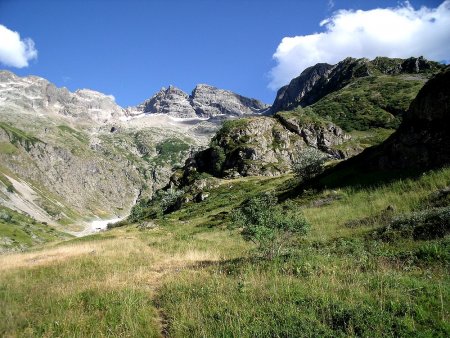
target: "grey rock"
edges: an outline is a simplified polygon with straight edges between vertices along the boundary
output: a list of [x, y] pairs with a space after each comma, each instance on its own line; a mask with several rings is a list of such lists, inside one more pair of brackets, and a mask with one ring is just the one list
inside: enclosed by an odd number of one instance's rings
[[173, 117], [188, 118], [196, 117], [196, 113], [190, 102], [188, 94], [173, 86], [169, 86], [169, 88], [162, 88], [159, 92], [139, 106], [136, 109], [144, 113], [157, 114], [166, 114]]
[[68, 117], [75, 118], [81, 122], [82, 120], [100, 122], [105, 122], [114, 119], [118, 119], [125, 116], [125, 111], [119, 106], [115, 102], [113, 97], [92, 90], [82, 89], [72, 93], [65, 88], [58, 88], [53, 84], [42, 78], [35, 76], [20, 77], [8, 71], [0, 71], [0, 85], [2, 102], [1, 106], [7, 109], [25, 111], [28, 113], [47, 115], [62, 115]]
[[127, 109], [131, 112], [134, 111], [134, 114], [144, 113], [149, 114], [166, 114], [172, 117], [179, 118], [209, 118], [223, 116], [239, 116], [253, 114], [261, 114], [267, 111], [269, 106], [255, 99], [247, 98], [229, 91], [204, 84], [198, 84], [190, 95], [175, 87], [163, 88], [152, 97], [136, 107]]
[[346, 154], [335, 149], [335, 147], [351, 139], [351, 136], [347, 134], [338, 126], [331, 122], [319, 123], [307, 122], [309, 123], [301, 123], [296, 119], [292, 117], [286, 117], [281, 114], [277, 114], [276, 116], [281, 123], [289, 130], [302, 137], [307, 145], [318, 149], [339, 159], [345, 158]]
[[223, 115], [240, 116], [248, 114], [260, 114], [267, 110], [269, 106], [255, 99], [247, 98], [229, 91], [204, 84], [200, 84], [195, 87], [190, 98], [192, 106], [195, 110], [197, 115], [203, 117], [211, 117], [219, 115]]

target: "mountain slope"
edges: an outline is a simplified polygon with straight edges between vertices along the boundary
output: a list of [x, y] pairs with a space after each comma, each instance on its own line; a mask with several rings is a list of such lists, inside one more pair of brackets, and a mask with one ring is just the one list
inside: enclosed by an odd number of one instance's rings
[[348, 58], [333, 66], [326, 64], [319, 64], [309, 68], [287, 85], [279, 90], [271, 109], [272, 113], [296, 108], [309, 106], [317, 115], [328, 119], [348, 131], [353, 129], [360, 130], [366, 130], [372, 128], [397, 128], [400, 122], [402, 114], [407, 110], [412, 100], [429, 77], [442, 69], [443, 65], [420, 58], [400, 59], [394, 59], [379, 57], [373, 60]]
[[[71, 230], [79, 230], [84, 221], [97, 217], [117, 217], [126, 215], [137, 198], [151, 196], [153, 192], [166, 184], [172, 174], [173, 167], [182, 164], [192, 150], [206, 145], [223, 120], [235, 115], [255, 113], [265, 109], [266, 105], [230, 92], [205, 85], [197, 86], [191, 97], [172, 87], [157, 94], [140, 106], [125, 109], [116, 104], [112, 96], [85, 89], [73, 93], [64, 88], [58, 88], [47, 80], [35, 76], [21, 77], [7, 71], [0, 71], [0, 175], [4, 178], [0, 186], [0, 204], [28, 214], [40, 221]], [[207, 118], [222, 115], [217, 120]]]

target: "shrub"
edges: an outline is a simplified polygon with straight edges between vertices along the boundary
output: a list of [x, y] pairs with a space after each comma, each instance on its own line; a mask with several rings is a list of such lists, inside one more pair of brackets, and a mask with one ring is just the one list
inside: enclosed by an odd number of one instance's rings
[[322, 172], [324, 164], [327, 158], [328, 157], [318, 150], [314, 148], [310, 147], [301, 152], [298, 157], [296, 161], [294, 161], [292, 168], [295, 176], [301, 181], [306, 181], [316, 176]]
[[16, 192], [15, 191], [15, 189], [13, 185], [12, 184], [8, 184], [7, 187], [7, 192], [12, 193]]
[[242, 207], [234, 211], [231, 216], [231, 228], [241, 228], [243, 238], [256, 244], [259, 251], [268, 258], [273, 258], [279, 255], [283, 249], [292, 244], [296, 235], [304, 235], [309, 226], [303, 216], [293, 211], [295, 209], [288, 205], [283, 208], [281, 205], [277, 204], [277, 198], [270, 194], [262, 194], [251, 199], [244, 203]]
[[448, 207], [430, 209], [405, 215], [396, 219], [387, 226], [377, 231], [376, 236], [386, 241], [402, 238], [410, 238], [416, 240], [427, 240], [431, 239], [442, 238], [450, 233], [450, 206]]
[[2, 211], [1, 213], [0, 211], [0, 220], [2, 220], [7, 223], [10, 223], [12, 219], [12, 216], [6, 212]]

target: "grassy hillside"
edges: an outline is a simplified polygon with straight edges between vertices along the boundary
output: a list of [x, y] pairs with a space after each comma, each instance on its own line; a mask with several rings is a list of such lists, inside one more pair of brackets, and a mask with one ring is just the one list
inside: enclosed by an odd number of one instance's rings
[[70, 238], [72, 236], [58, 231], [44, 223], [39, 222], [32, 218], [0, 205], [0, 253], [18, 251], [24, 250], [34, 246], [52, 241]]
[[5, 319], [0, 322], [0, 336], [167, 336], [176, 337], [199, 336], [209, 337], [232, 336], [246, 337], [265, 336], [449, 336], [450, 279], [448, 274], [450, 255], [448, 196], [445, 192], [450, 183], [450, 168], [425, 173], [417, 178], [404, 178], [387, 183], [368, 186], [343, 186], [334, 190], [307, 191], [284, 206], [304, 215], [310, 226], [308, 234], [298, 240], [296, 245], [274, 260], [268, 260], [258, 255], [253, 244], [243, 241], [238, 230], [227, 230], [231, 211], [248, 198], [264, 191], [271, 191], [281, 198], [295, 188], [296, 183], [290, 175], [273, 178], [250, 177], [231, 180], [218, 180], [203, 202], [188, 202], [181, 209], [154, 220], [143, 219], [136, 224], [95, 235], [51, 245], [34, 251], [0, 257], [0, 316]]
[[423, 75], [415, 75], [409, 74], [405, 75], [389, 76], [385, 75], [362, 77], [355, 80], [345, 87], [324, 97], [316, 103], [310, 106], [313, 111], [320, 116], [327, 118], [340, 126], [347, 131], [356, 130], [367, 130], [373, 128], [383, 128], [394, 129], [398, 127], [403, 113], [407, 111], [411, 102], [425, 83], [426, 79]]

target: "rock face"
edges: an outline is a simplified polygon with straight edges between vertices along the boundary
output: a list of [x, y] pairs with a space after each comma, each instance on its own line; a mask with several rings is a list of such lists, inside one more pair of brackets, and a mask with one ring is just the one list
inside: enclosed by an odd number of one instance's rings
[[117, 119], [126, 116], [124, 110], [114, 102], [114, 97], [91, 90], [83, 89], [72, 93], [65, 88], [58, 88], [53, 84], [42, 78], [34, 76], [23, 77], [19, 77], [8, 71], [0, 71], [0, 96], [2, 99], [2, 107], [6, 107], [19, 110], [23, 112], [50, 115], [50, 114], [61, 115], [78, 119], [81, 123], [82, 119], [98, 122], [105, 122], [115, 118]]
[[393, 59], [382, 57], [378, 57], [371, 61], [364, 58], [360, 59], [348, 58], [333, 66], [328, 64], [320, 63], [303, 71], [299, 77], [295, 78], [287, 85], [279, 89], [271, 109], [271, 113], [275, 113], [279, 111], [290, 110], [298, 106], [304, 107], [313, 104], [328, 94], [344, 87], [350, 83], [353, 79], [376, 75], [383, 75], [415, 74], [420, 73], [435, 72], [444, 66], [434, 62], [428, 61], [421, 57], [417, 58], [401, 59]]
[[166, 114], [173, 117], [188, 118], [197, 117], [195, 111], [190, 102], [188, 94], [173, 86], [169, 86], [167, 89], [163, 88], [151, 98], [136, 108], [138, 110], [148, 114]]
[[338, 159], [346, 158], [346, 155], [341, 151], [336, 149], [335, 147], [340, 145], [346, 141], [350, 140], [351, 136], [347, 134], [338, 126], [331, 122], [325, 120], [305, 121], [300, 121], [297, 115], [282, 113], [275, 115], [281, 123], [289, 130], [302, 137], [305, 143], [309, 146], [320, 150]]
[[255, 99], [247, 98], [229, 91], [220, 89], [204, 84], [200, 84], [195, 87], [190, 98], [197, 115], [203, 117], [211, 117], [219, 115], [223, 115], [240, 116], [248, 114], [260, 114], [269, 108], [269, 106]]
[[224, 115], [227, 116], [241, 116], [251, 114], [260, 114], [266, 112], [269, 106], [257, 100], [241, 96], [230, 91], [220, 89], [204, 84], [198, 84], [190, 95], [175, 87], [163, 88], [151, 98], [135, 108], [136, 111], [149, 114], [166, 114], [173, 117], [180, 118], [207, 118]]
[[289, 110], [298, 106], [305, 96], [312, 91], [317, 83], [322, 81], [327, 78], [334, 66], [324, 63], [320, 63], [304, 70], [299, 77], [295, 78], [287, 85], [279, 89], [274, 102], [271, 108], [271, 112], [274, 113], [284, 110]]
[[282, 174], [290, 171], [292, 165], [306, 148], [311, 147], [318, 149], [325, 153], [330, 157], [340, 158], [342, 154], [333, 147], [341, 144], [350, 138], [340, 128], [330, 123], [323, 123], [315, 121], [299, 124], [297, 119], [278, 116], [278, 120], [271, 117], [259, 117], [247, 118], [226, 122], [213, 139], [210, 148], [199, 152], [189, 159], [186, 163], [181, 184], [185, 185], [190, 183], [197, 172], [206, 172], [219, 177], [224, 176], [229, 177], [259, 175], [272, 176]]

